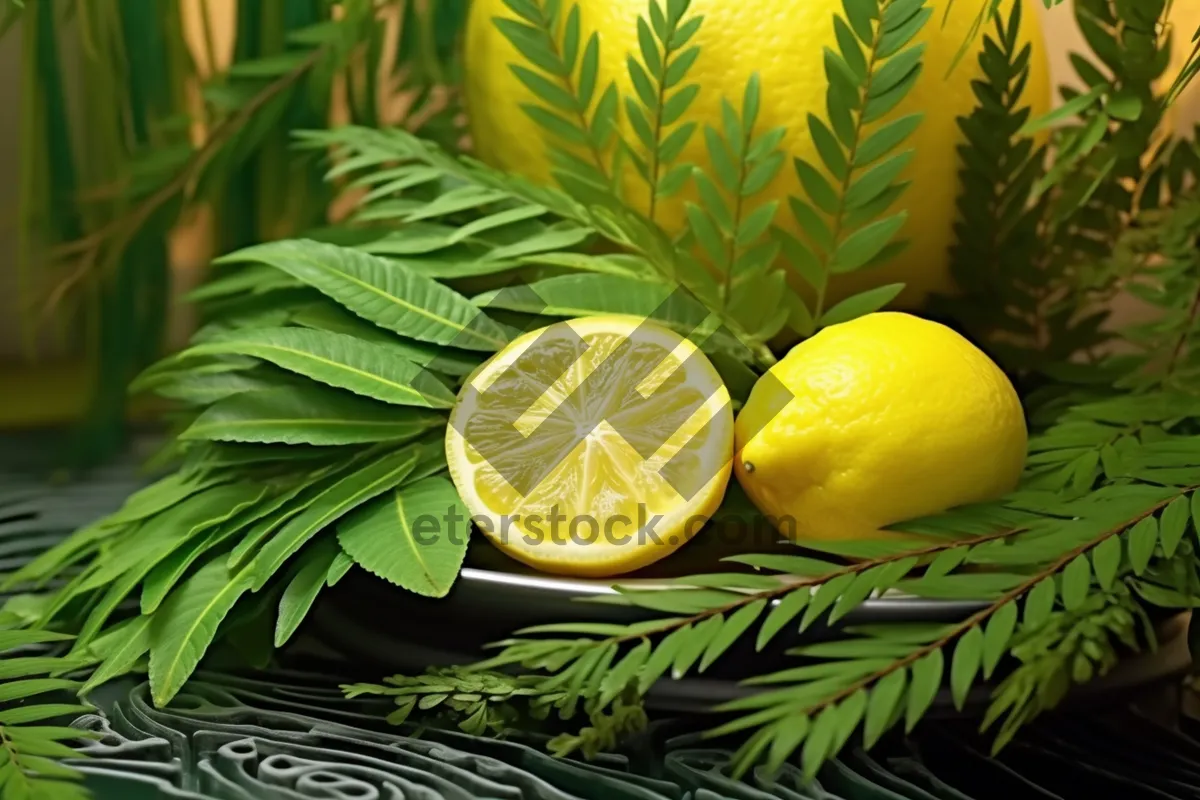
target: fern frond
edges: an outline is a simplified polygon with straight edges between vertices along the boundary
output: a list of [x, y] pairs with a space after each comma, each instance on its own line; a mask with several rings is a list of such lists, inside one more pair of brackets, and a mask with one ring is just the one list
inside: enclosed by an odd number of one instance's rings
[[9, 628], [0, 633], [0, 705], [0, 788], [5, 797], [56, 800], [81, 800], [91, 795], [78, 783], [84, 776], [77, 770], [60, 762], [65, 759], [83, 758], [69, 744], [89, 737], [85, 731], [53, 725], [86, 712], [91, 708], [71, 701], [81, 685], [76, 681], [56, 676], [78, 672], [89, 664], [90, 659], [25, 654], [46, 652], [46, 648], [73, 638], [52, 631]]
[[886, 213], [908, 185], [897, 180], [912, 156], [912, 149], [896, 151], [920, 124], [921, 114], [910, 114], [878, 126], [904, 98], [921, 75], [924, 45], [910, 43], [934, 12], [919, 2], [890, 0], [846, 1], [843, 14], [833, 17], [839, 51], [825, 49], [825, 69], [827, 80], [827, 121], [809, 114], [809, 131], [820, 158], [820, 167], [796, 158], [793, 163], [806, 197], [790, 197], [791, 211], [804, 238], [779, 231], [788, 266], [815, 294], [810, 304], [797, 303], [792, 310], [792, 325], [802, 334], [879, 309], [896, 297], [903, 285], [881, 287], [843, 301], [840, 307], [825, 308], [831, 275], [852, 272], [885, 261], [904, 247], [897, 238], [907, 219], [906, 212]]
[[697, 84], [685, 84], [688, 72], [699, 54], [699, 47], [689, 44], [703, 23], [703, 16], [695, 15], [681, 24], [690, 7], [691, 0], [668, 0], [664, 9], [661, 0], [649, 0], [649, 14], [638, 20], [639, 59], [630, 53], [627, 59], [627, 68], [637, 97], [624, 97], [624, 104], [631, 128], [640, 148], [635, 148], [623, 141], [628, 156], [647, 187], [646, 217], [656, 224], [659, 200], [677, 193], [691, 177], [690, 165], [675, 163], [698, 127], [694, 121], [680, 121], [701, 89]]

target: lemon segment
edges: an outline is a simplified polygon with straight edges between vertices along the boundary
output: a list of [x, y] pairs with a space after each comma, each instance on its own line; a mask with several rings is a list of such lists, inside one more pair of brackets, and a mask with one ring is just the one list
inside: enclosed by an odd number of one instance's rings
[[736, 421], [737, 449], [735, 472], [750, 498], [790, 539], [831, 540], [880, 538], [886, 526], [965, 504], [996, 499], [1016, 487], [1028, 448], [1026, 424], [1018, 395], [1001, 369], [966, 339], [945, 326], [902, 313], [884, 311], [830, 327], [796, 346], [757, 383]]
[[729, 395], [714, 367], [693, 343], [665, 328], [635, 317], [608, 315], [563, 322], [523, 335], [475, 371], [460, 393], [447, 430], [446, 451], [452, 479], [481, 531], [509, 556], [545, 572], [600, 578], [630, 572], [668, 555], [691, 538], [719, 506], [732, 469], [733, 421]]

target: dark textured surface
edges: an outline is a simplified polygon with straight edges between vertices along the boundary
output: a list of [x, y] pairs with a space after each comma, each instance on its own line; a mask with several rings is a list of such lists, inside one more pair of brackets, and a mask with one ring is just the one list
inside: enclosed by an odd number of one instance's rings
[[[1181, 658], [1181, 642], [1125, 673], [1126, 693], [1088, 696], [1070, 712], [1042, 721], [996, 758], [991, 758], [968, 720], [932, 720], [911, 741], [890, 740], [871, 755], [852, 751], [823, 770], [817, 785], [804, 786], [795, 768], [733, 782], [727, 775], [728, 751], [713, 749], [689, 731], [701, 724], [695, 718], [658, 716], [650, 731], [621, 752], [590, 763], [551, 759], [533, 734], [518, 742], [480, 739], [449, 731], [388, 728], [382, 721], [388, 706], [371, 700], [345, 700], [336, 687], [339, 677], [321, 672], [351, 667], [328, 660], [339, 655], [310, 630], [309, 640], [290, 663], [292, 671], [238, 676], [201, 673], [168, 710], [153, 709], [145, 686], [133, 680], [106, 686], [93, 697], [99, 712], [75, 723], [103, 735], [98, 741], [82, 745], [79, 764], [97, 798], [140, 800], [144, 798], [394, 800], [425, 800], [478, 798], [620, 800], [676, 800], [842, 798], [849, 800], [1018, 800], [1022, 798], [1200, 798], [1200, 740], [1200, 726], [1187, 717], [1177, 720], [1180, 698], [1173, 680], [1134, 686], [1172, 671], [1168, 662]], [[0, 573], [19, 564], [76, 526], [111, 510], [139, 483], [132, 457], [70, 483], [47, 485], [45, 440], [23, 436], [0, 453]], [[419, 642], [392, 642], [389, 647], [417, 663], [427, 654]], [[327, 660], [319, 667], [312, 656], [323, 653]]]

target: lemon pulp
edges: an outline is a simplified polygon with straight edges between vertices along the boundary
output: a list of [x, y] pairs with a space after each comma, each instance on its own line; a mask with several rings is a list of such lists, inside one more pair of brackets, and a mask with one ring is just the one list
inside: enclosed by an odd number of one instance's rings
[[732, 464], [733, 422], [728, 393], [710, 362], [691, 342], [665, 328], [634, 317], [608, 315], [562, 322], [521, 336], [472, 375], [459, 396], [447, 430], [446, 449], [452, 477], [479, 528], [508, 555], [543, 571], [585, 576], [608, 576], [636, 570], [674, 551], [696, 533], [721, 502]]

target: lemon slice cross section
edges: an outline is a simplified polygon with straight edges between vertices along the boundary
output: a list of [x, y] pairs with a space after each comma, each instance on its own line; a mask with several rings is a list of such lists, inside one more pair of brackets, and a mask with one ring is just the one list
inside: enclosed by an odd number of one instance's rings
[[693, 537], [721, 503], [731, 473], [734, 429], [729, 395], [713, 365], [693, 342], [662, 326], [637, 317], [610, 315], [570, 320], [521, 335], [467, 378], [447, 427], [446, 450], [451, 476], [477, 527], [506, 554], [543, 572], [603, 578], [631, 572], [666, 556]]

